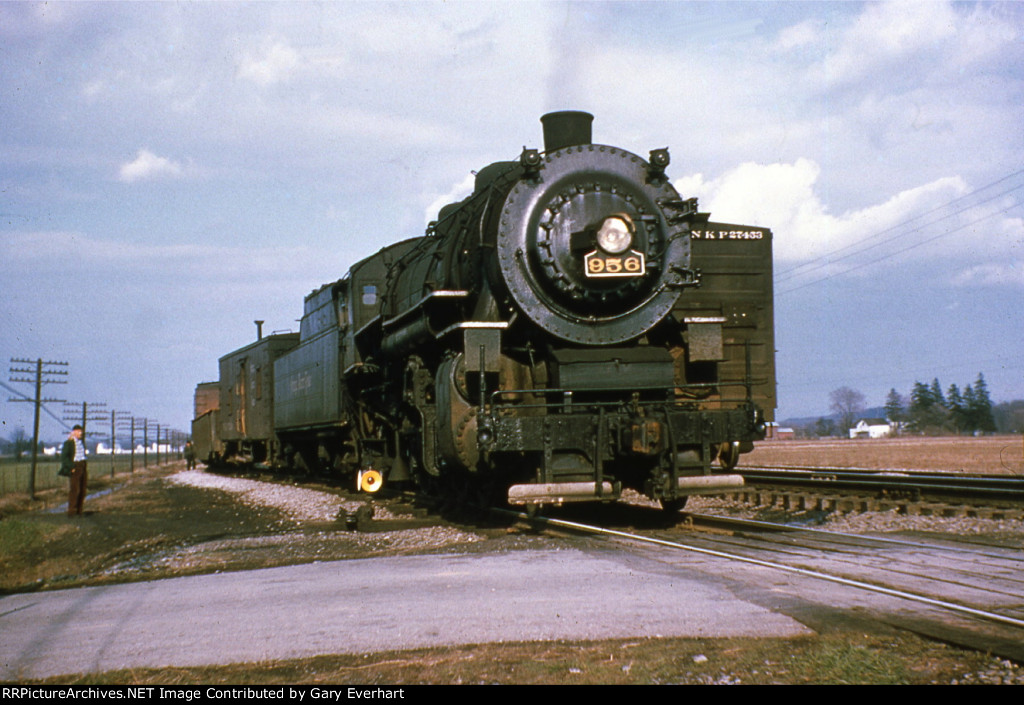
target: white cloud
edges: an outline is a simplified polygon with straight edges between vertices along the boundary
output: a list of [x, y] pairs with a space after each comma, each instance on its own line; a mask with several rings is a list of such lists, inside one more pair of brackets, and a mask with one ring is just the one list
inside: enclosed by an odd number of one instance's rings
[[884, 66], [891, 66], [903, 61], [908, 57], [914, 57], [915, 62], [928, 59], [931, 51], [942, 48], [953, 49], [951, 40], [956, 36], [958, 19], [951, 7], [945, 3], [921, 2], [890, 2], [869, 5], [857, 20], [843, 35], [839, 46], [828, 61], [829, 82], [840, 83], [859, 80], [874, 74]]
[[101, 94], [106, 88], [105, 83], [101, 80], [92, 80], [85, 83], [82, 88], [82, 95], [88, 98], [94, 98]]
[[180, 164], [164, 157], [158, 156], [146, 149], [141, 149], [134, 160], [121, 165], [119, 172], [119, 179], [124, 182], [130, 183], [142, 180], [164, 177], [179, 177], [184, 173]]
[[[774, 234], [774, 256], [784, 272], [796, 265], [815, 263], [814, 271], [840, 272], [902, 260], [906, 256], [934, 262], [940, 259], [980, 262], [1013, 255], [1024, 243], [1021, 219], [1001, 216], [1011, 203], [982, 188], [976, 196], [962, 177], [945, 177], [898, 193], [882, 202], [836, 215], [829, 213], [816, 188], [821, 168], [811, 160], [801, 158], [792, 163], [762, 164], [746, 163], [710, 181], [699, 174], [676, 180], [675, 185], [683, 196], [698, 195], [702, 211], [709, 211], [714, 221], [760, 225], [771, 228]], [[991, 282], [997, 270], [980, 266], [969, 276]], [[1000, 267], [1002, 281], [1016, 281]]]
[[286, 44], [278, 41], [268, 48], [258, 58], [248, 54], [240, 60], [237, 74], [239, 78], [249, 80], [262, 86], [266, 86], [280, 82], [292, 75], [301, 64], [302, 60], [298, 52]]
[[816, 257], [835, 246], [838, 219], [828, 214], [813, 188], [821, 168], [812, 160], [800, 159], [793, 163], [763, 164], [745, 163], [716, 179], [706, 181], [700, 174], [679, 180], [674, 184], [683, 196], [698, 195], [701, 211], [710, 211], [713, 221], [762, 225], [776, 232], [775, 258], [799, 261]]
[[955, 66], [959, 69], [974, 63], [992, 61], [1006, 61], [1013, 67], [1016, 63], [1016, 54], [1005, 51], [1007, 47], [1019, 42], [1022, 34], [1022, 27], [1019, 14], [1021, 8], [1012, 3], [999, 3], [994, 5], [976, 5], [969, 16], [963, 17], [958, 26], [958, 36], [955, 49]]
[[990, 286], [1006, 286], [1019, 287], [1024, 286], [1024, 261], [1018, 260], [1004, 263], [981, 265], [969, 268], [961, 272], [953, 278], [953, 284], [963, 287]]
[[475, 184], [475, 175], [470, 173], [461, 181], [453, 186], [449, 192], [439, 196], [428, 205], [425, 212], [425, 222], [428, 223], [436, 219], [441, 208], [449, 204], [461, 201], [473, 192]]
[[937, 86], [961, 82], [965, 71], [978, 69], [982, 64], [1013, 66], [1017, 59], [1021, 25], [1013, 2], [971, 6], [965, 3], [899, 1], [866, 4], [863, 10], [852, 22], [826, 23], [817, 19], [803, 21], [781, 30], [770, 47], [775, 54], [800, 56], [804, 50], [813, 48], [817, 59], [800, 67], [802, 78], [797, 82], [805, 91], [810, 87], [831, 91], [834, 101], [844, 97], [833, 92], [840, 88], [857, 86], [870, 93], [892, 94], [927, 86]]
[[9, 232], [0, 242], [0, 258], [4, 263], [0, 271], [21, 272], [104, 272], [115, 266], [124, 280], [133, 274], [148, 277], [155, 275], [176, 278], [187, 270], [189, 278], [208, 277], [219, 279], [265, 281], [269, 278], [284, 278], [304, 276], [330, 258], [326, 253], [303, 246], [273, 247], [234, 247], [223, 245], [170, 244], [121, 241], [94, 237], [74, 231]]
[[783, 52], [820, 44], [823, 37], [824, 22], [818, 20], [807, 20], [780, 31], [773, 45], [774, 50]]

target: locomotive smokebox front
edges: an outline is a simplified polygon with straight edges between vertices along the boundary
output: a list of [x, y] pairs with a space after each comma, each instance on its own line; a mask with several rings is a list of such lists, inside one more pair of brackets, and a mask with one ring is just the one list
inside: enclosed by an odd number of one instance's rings
[[546, 152], [542, 155], [527, 149], [521, 158], [521, 171], [505, 172], [513, 177], [504, 183], [501, 214], [493, 223], [500, 279], [518, 309], [541, 330], [558, 340], [579, 345], [618, 345], [646, 334], [669, 314], [684, 288], [696, 284], [696, 273], [690, 269], [689, 208], [663, 174], [668, 154], [655, 165], [623, 149], [592, 143], [592, 114], [580, 111], [560, 111], [542, 116]]

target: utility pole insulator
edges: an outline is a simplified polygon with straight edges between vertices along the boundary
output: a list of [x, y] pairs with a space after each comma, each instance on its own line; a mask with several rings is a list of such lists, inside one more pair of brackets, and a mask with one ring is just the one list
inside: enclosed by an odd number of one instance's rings
[[62, 361], [43, 361], [40, 357], [35, 360], [19, 358], [10, 358], [11, 363], [35, 365], [34, 369], [30, 368], [9, 368], [12, 374], [34, 374], [34, 378], [9, 378], [13, 382], [35, 383], [35, 398], [12, 399], [11, 401], [28, 401], [34, 403], [34, 424], [32, 454], [32, 461], [28, 489], [31, 501], [35, 499], [35, 483], [38, 454], [40, 410], [43, 402], [59, 402], [64, 400], [50, 399], [43, 399], [41, 392], [43, 384], [66, 384], [67, 380], [52, 379], [56, 376], [68, 376], [68, 371], [60, 369], [51, 369], [55, 367], [67, 367], [69, 363]]

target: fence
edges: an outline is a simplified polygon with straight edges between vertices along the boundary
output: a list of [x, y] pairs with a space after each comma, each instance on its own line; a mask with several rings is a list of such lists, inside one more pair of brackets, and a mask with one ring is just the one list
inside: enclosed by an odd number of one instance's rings
[[[31, 456], [17, 460], [10, 458], [0, 458], [0, 496], [16, 493], [28, 493], [31, 470]], [[90, 478], [111, 475], [112, 466], [115, 474], [123, 474], [131, 472], [133, 462], [131, 454], [105, 455], [90, 454], [88, 461], [88, 471]], [[66, 487], [67, 479], [57, 475], [60, 465], [59, 457], [45, 456], [37, 459], [35, 485], [37, 491]], [[179, 459], [180, 455], [175, 452], [161, 452], [160, 457], [161, 464]], [[134, 470], [143, 469], [143, 453], [136, 453], [134, 457]], [[156, 465], [157, 455], [151, 451], [148, 455], [148, 466]]]

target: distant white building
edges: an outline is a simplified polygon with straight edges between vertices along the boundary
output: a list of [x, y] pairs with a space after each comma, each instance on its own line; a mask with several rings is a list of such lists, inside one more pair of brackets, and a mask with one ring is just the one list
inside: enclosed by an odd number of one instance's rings
[[160, 443], [159, 447], [155, 441], [147, 446], [141, 444], [137, 444], [134, 451], [138, 454], [147, 453], [154, 453], [167, 454], [172, 452], [176, 452], [176, 448], [174, 448], [170, 445], [165, 443]]
[[853, 428], [849, 429], [850, 439], [867, 438], [874, 439], [877, 438], [887, 438], [891, 433], [892, 429], [891, 425], [887, 420], [878, 418], [859, 419], [857, 423]]

